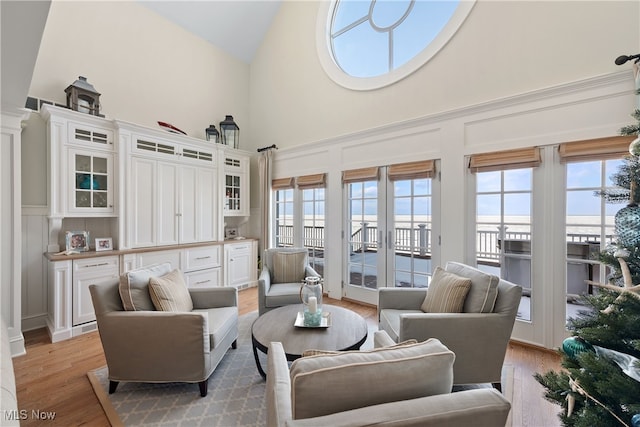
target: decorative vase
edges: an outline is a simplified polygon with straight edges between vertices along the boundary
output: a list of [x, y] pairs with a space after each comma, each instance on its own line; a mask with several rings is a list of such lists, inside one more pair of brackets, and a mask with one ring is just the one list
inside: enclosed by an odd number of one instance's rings
[[304, 279], [304, 283], [300, 291], [300, 296], [303, 307], [304, 325], [314, 327], [320, 326], [322, 315], [322, 298], [323, 294], [321, 281], [320, 277], [310, 276]]
[[575, 358], [579, 354], [586, 351], [594, 351], [593, 346], [582, 338], [573, 336], [565, 339], [562, 344], [562, 351], [570, 357]]
[[615, 232], [621, 245], [625, 247], [635, 247], [640, 246], [640, 207], [634, 203], [631, 203], [618, 211], [615, 216]]

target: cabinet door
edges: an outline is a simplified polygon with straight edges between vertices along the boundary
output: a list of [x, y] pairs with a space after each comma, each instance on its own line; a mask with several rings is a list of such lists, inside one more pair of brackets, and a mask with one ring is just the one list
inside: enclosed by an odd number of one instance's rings
[[180, 191], [178, 215], [179, 225], [180, 243], [191, 243], [199, 241], [197, 232], [199, 217], [197, 205], [198, 201], [198, 168], [190, 166], [180, 166]]
[[101, 285], [110, 284], [117, 284], [119, 281], [119, 265], [117, 256], [110, 256], [110, 257], [87, 259], [74, 261], [73, 266], [73, 298], [72, 323], [74, 326], [95, 320], [95, 315], [89, 291], [89, 286], [93, 284]]
[[156, 161], [145, 158], [133, 157], [131, 163], [131, 181], [126, 183], [128, 187], [130, 211], [126, 213], [128, 219], [127, 223], [130, 248], [156, 246], [156, 231], [157, 217], [156, 213], [157, 169]]
[[218, 240], [218, 230], [217, 223], [219, 218], [216, 185], [216, 171], [211, 168], [199, 168], [197, 172], [197, 189], [196, 204], [197, 214], [196, 219], [197, 229], [197, 241], [213, 241]]
[[157, 216], [156, 245], [160, 246], [164, 245], [179, 244], [178, 224], [179, 220], [179, 199], [179, 191], [178, 182], [180, 165], [173, 163], [158, 162], [157, 167], [157, 204], [155, 207]]
[[251, 268], [252, 263], [251, 256], [251, 243], [244, 243], [242, 244], [225, 244], [225, 250], [226, 272], [227, 286], [240, 286], [249, 283], [251, 280]]
[[87, 216], [94, 214], [104, 215], [114, 213], [113, 169], [114, 153], [103, 153], [99, 151], [94, 151], [71, 148], [68, 151], [69, 179], [69, 185], [67, 203], [67, 211], [71, 214]]
[[222, 191], [224, 196], [224, 202], [223, 211], [225, 216], [249, 216], [249, 157], [241, 155], [240, 153], [226, 153], [224, 159], [224, 178]]

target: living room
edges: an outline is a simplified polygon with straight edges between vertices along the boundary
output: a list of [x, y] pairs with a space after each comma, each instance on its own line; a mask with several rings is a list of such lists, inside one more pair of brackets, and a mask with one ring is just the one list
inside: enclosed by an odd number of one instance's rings
[[[633, 70], [613, 63], [616, 56], [639, 52], [638, 2], [507, 2], [477, 1], [455, 35], [426, 63], [401, 80], [376, 89], [354, 90], [337, 84], [326, 71], [318, 52], [322, 37], [317, 34], [329, 6], [323, 2], [281, 2], [263, 39], [251, 60], [241, 60], [167, 20], [139, 2], [33, 2], [33, 16], [20, 12], [12, 16], [14, 28], [29, 28], [29, 35], [6, 34], [7, 2], [3, 2], [3, 127], [12, 124], [9, 135], [23, 134], [19, 152], [3, 152], [23, 165], [16, 180], [3, 180], [3, 204], [23, 226], [14, 229], [9, 221], [3, 227], [2, 270], [4, 274], [2, 307], [17, 354], [25, 350], [21, 332], [43, 327], [49, 310], [45, 253], [49, 236], [45, 124], [36, 111], [22, 132], [17, 111], [28, 97], [65, 105], [65, 88], [83, 74], [101, 94], [101, 111], [106, 117], [155, 128], [159, 120], [169, 122], [195, 138], [204, 139], [204, 129], [232, 114], [241, 129], [240, 149], [255, 153], [257, 149], [273, 145], [273, 179], [326, 174], [325, 248], [343, 247], [343, 171], [369, 167], [383, 167], [419, 160], [435, 160], [439, 179], [432, 226], [441, 243], [433, 246], [432, 263], [440, 266], [451, 260], [472, 263], [477, 259], [474, 244], [474, 176], [468, 170], [468, 159], [473, 155], [534, 147], [542, 148], [543, 164], [533, 179], [536, 188], [555, 188], [534, 196], [534, 227], [541, 244], [534, 248], [532, 282], [537, 288], [529, 319], [515, 322], [513, 339], [552, 350], [566, 337], [566, 290], [553, 284], [564, 283], [564, 216], [555, 196], [563, 191], [556, 154], [558, 144], [612, 137], [627, 123], [635, 103]], [[346, 262], [340, 249], [324, 253], [326, 291], [329, 297], [373, 303], [370, 291], [350, 288], [346, 296], [342, 285]], [[250, 220], [235, 224], [241, 236], [260, 237], [261, 222], [258, 155], [251, 160]], [[13, 105], [5, 104], [14, 88], [24, 88]], [[5, 61], [4, 55], [13, 52], [17, 59], [32, 57], [31, 61]], [[4, 72], [9, 63], [21, 71]], [[29, 41], [41, 33], [34, 47]]]

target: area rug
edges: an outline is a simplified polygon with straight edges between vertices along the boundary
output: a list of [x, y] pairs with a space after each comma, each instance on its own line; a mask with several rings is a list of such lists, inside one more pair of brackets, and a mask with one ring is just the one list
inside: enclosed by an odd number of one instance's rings
[[[108, 371], [106, 366], [92, 371], [87, 374], [97, 396], [112, 426], [222, 426], [226, 427], [241, 426], [264, 426], [266, 419], [266, 383], [258, 373], [251, 347], [251, 325], [258, 315], [257, 311], [239, 317], [238, 349], [230, 349], [209, 378], [208, 395], [201, 399], [197, 384], [173, 383], [158, 384], [140, 383], [120, 383], [115, 394], [108, 394]], [[262, 358], [263, 366], [266, 366], [266, 356], [259, 353]]]
[[[261, 427], [266, 425], [266, 383], [259, 374], [256, 367], [251, 345], [251, 325], [258, 316], [257, 311], [239, 317], [239, 332], [237, 349], [230, 349], [222, 360], [209, 379], [207, 397], [201, 398], [197, 384], [173, 383], [158, 384], [142, 383], [120, 383], [115, 394], [108, 394], [108, 371], [106, 366], [86, 373], [112, 427], [127, 426], [164, 426]], [[513, 368], [505, 364], [503, 371], [503, 392], [510, 402], [513, 394]], [[363, 344], [362, 349], [373, 349], [373, 334], [375, 326], [370, 325], [367, 341]], [[258, 352], [263, 367], [266, 367], [266, 355]]]

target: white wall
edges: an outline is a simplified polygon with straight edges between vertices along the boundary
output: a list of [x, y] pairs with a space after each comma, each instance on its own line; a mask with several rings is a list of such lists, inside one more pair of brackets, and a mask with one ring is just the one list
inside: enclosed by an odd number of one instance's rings
[[251, 121], [253, 141], [265, 147], [274, 143], [283, 148], [321, 140], [489, 101], [618, 71], [613, 59], [622, 54], [636, 54], [640, 49], [640, 1], [494, 1], [478, 0], [470, 15], [451, 41], [428, 63], [401, 82], [378, 90], [359, 92], [340, 87], [328, 78], [321, 67], [316, 51], [316, 24], [320, 2], [284, 2], [265, 40], [251, 66]]
[[157, 121], [169, 122], [193, 137], [204, 139], [204, 129], [210, 124], [218, 124], [226, 114], [232, 114], [243, 131], [249, 131], [249, 66], [167, 20], [136, 2], [128, 1], [54, 1], [51, 6], [34, 72], [29, 95], [65, 104], [66, 100], [64, 89], [82, 75], [101, 93], [102, 112], [109, 118], [115, 118], [151, 127], [157, 127]]

